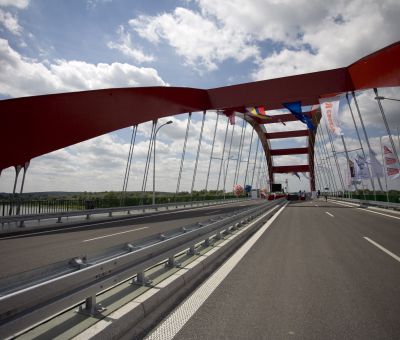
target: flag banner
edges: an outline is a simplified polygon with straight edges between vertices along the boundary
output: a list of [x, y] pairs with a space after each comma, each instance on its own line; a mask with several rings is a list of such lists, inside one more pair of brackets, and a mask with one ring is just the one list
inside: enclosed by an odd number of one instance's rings
[[357, 179], [367, 179], [371, 178], [370, 173], [366, 159], [362, 156], [361, 155], [357, 155], [357, 157], [355, 160], [358, 170], [358, 174], [356, 175]]
[[386, 173], [389, 179], [395, 179], [400, 177], [400, 166], [397, 160], [397, 158], [389, 145], [383, 143], [384, 161], [385, 159]]
[[302, 174], [305, 178], [309, 180], [310, 178], [306, 173], [302, 172]]
[[296, 118], [302, 122], [307, 125], [308, 129], [313, 131], [316, 129], [315, 128], [310, 117], [306, 116], [302, 111], [301, 105], [301, 101], [295, 101], [297, 102], [283, 103], [283, 106], [289, 110]]
[[300, 175], [296, 172], [292, 172], [292, 175], [297, 176], [295, 177], [299, 177], [297, 178], [301, 181]]
[[375, 177], [383, 177], [384, 175], [383, 165], [379, 162], [374, 151], [371, 149], [370, 148], [369, 153], [370, 162], [372, 173], [372, 175]]
[[260, 106], [256, 107], [246, 107], [247, 112], [251, 114], [253, 116], [263, 119], [269, 119], [272, 117], [268, 115], [267, 115], [264, 107]]
[[323, 98], [319, 100], [321, 108], [322, 115], [327, 125], [329, 130], [335, 135], [333, 136], [339, 136], [343, 134], [341, 127], [341, 122], [339, 114], [340, 112], [340, 108], [341, 96], [337, 96], [330, 98]]
[[348, 161], [350, 173], [350, 184], [360, 184], [361, 182], [359, 178], [357, 178], [358, 172], [359, 174], [359, 169], [357, 163], [351, 160]]

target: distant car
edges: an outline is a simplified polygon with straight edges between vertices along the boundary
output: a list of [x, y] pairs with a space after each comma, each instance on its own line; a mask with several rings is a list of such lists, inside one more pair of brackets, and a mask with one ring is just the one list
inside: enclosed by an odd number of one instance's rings
[[290, 201], [294, 201], [299, 200], [299, 194], [297, 193], [291, 193], [287, 195], [287, 200]]

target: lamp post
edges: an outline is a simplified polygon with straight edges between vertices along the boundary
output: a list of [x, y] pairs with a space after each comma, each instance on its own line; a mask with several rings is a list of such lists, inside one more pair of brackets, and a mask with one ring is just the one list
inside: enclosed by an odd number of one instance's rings
[[155, 169], [156, 151], [156, 136], [159, 130], [164, 126], [172, 123], [174, 122], [170, 120], [158, 127], [154, 135], [154, 140], [153, 159], [153, 189], [152, 204], [155, 205]]

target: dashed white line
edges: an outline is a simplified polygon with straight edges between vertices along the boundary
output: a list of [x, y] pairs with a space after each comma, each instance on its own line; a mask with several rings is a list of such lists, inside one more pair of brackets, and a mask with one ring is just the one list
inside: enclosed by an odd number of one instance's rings
[[105, 238], [110, 237], [117, 235], [133, 232], [149, 228], [147, 227], [141, 227], [139, 228], [138, 228], [131, 230], [115, 233], [98, 237], [84, 240], [82, 241], [83, 243]]
[[286, 204], [265, 224], [225, 263], [190, 296], [169, 315], [145, 340], [169, 340], [174, 338], [174, 337], [182, 328], [215, 290], [235, 267], [273, 222], [288, 204]]
[[334, 215], [328, 212], [324, 212], [327, 214], [332, 217], [334, 217]]
[[389, 255], [393, 258], [399, 262], [400, 262], [400, 257], [391, 252], [379, 244], [367, 237], [362, 237], [366, 240], [384, 252]]

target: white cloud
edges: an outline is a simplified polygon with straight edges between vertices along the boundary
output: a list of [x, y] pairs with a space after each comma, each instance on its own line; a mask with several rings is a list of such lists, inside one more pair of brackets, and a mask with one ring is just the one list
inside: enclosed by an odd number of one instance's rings
[[0, 39], [0, 93], [4, 95], [14, 97], [65, 91], [72, 91], [113, 87], [130, 86], [162, 86], [167, 84], [160, 77], [155, 69], [151, 68], [141, 68], [128, 64], [116, 63], [108, 64], [102, 63], [96, 64], [92, 64], [82, 61], [75, 61], [59, 60], [54, 63], [43, 63], [25, 58], [10, 47], [7, 40]]
[[17, 17], [12, 14], [13, 13], [7, 12], [5, 11], [0, 8], [0, 24], [1, 24], [8, 30], [15, 35], [21, 35], [22, 31], [22, 27], [19, 25]]
[[205, 17], [198, 13], [187, 9], [178, 7], [171, 13], [166, 13], [156, 16], [145, 16], [143, 15], [129, 21], [132, 28], [142, 37], [155, 44], [163, 40], [173, 47], [178, 55], [184, 57], [187, 64], [198, 70], [214, 70], [218, 67], [217, 64], [231, 58], [239, 62], [258, 55], [259, 51], [257, 47], [249, 42], [249, 36], [231, 27], [224, 26], [217, 23], [212, 17]]
[[12, 6], [16, 7], [20, 9], [24, 9], [25, 8], [29, 5], [30, 1], [31, 0], [0, 0], [0, 6]]
[[[397, 19], [400, 14], [400, 3], [393, 1], [364, 1], [355, 0], [335, 3], [331, 6], [325, 6], [329, 11], [322, 9], [311, 21], [313, 25], [305, 25], [301, 20], [293, 22], [298, 25], [299, 39], [294, 41], [290, 38], [281, 40], [286, 45], [283, 49], [272, 54], [259, 63], [259, 67], [253, 74], [253, 79], [265, 79], [317, 71], [326, 69], [346, 66], [360, 58], [398, 40], [399, 39], [400, 23]], [[375, 38], [379, 35], [379, 39]]]
[[107, 45], [110, 49], [115, 49], [119, 51], [126, 56], [133, 59], [135, 61], [140, 63], [147, 62], [151, 62], [155, 60], [155, 57], [152, 55], [147, 55], [139, 48], [135, 48], [130, 33], [125, 31], [124, 27], [120, 26], [117, 31], [117, 33], [119, 36], [119, 41], [117, 42], [110, 41]]

